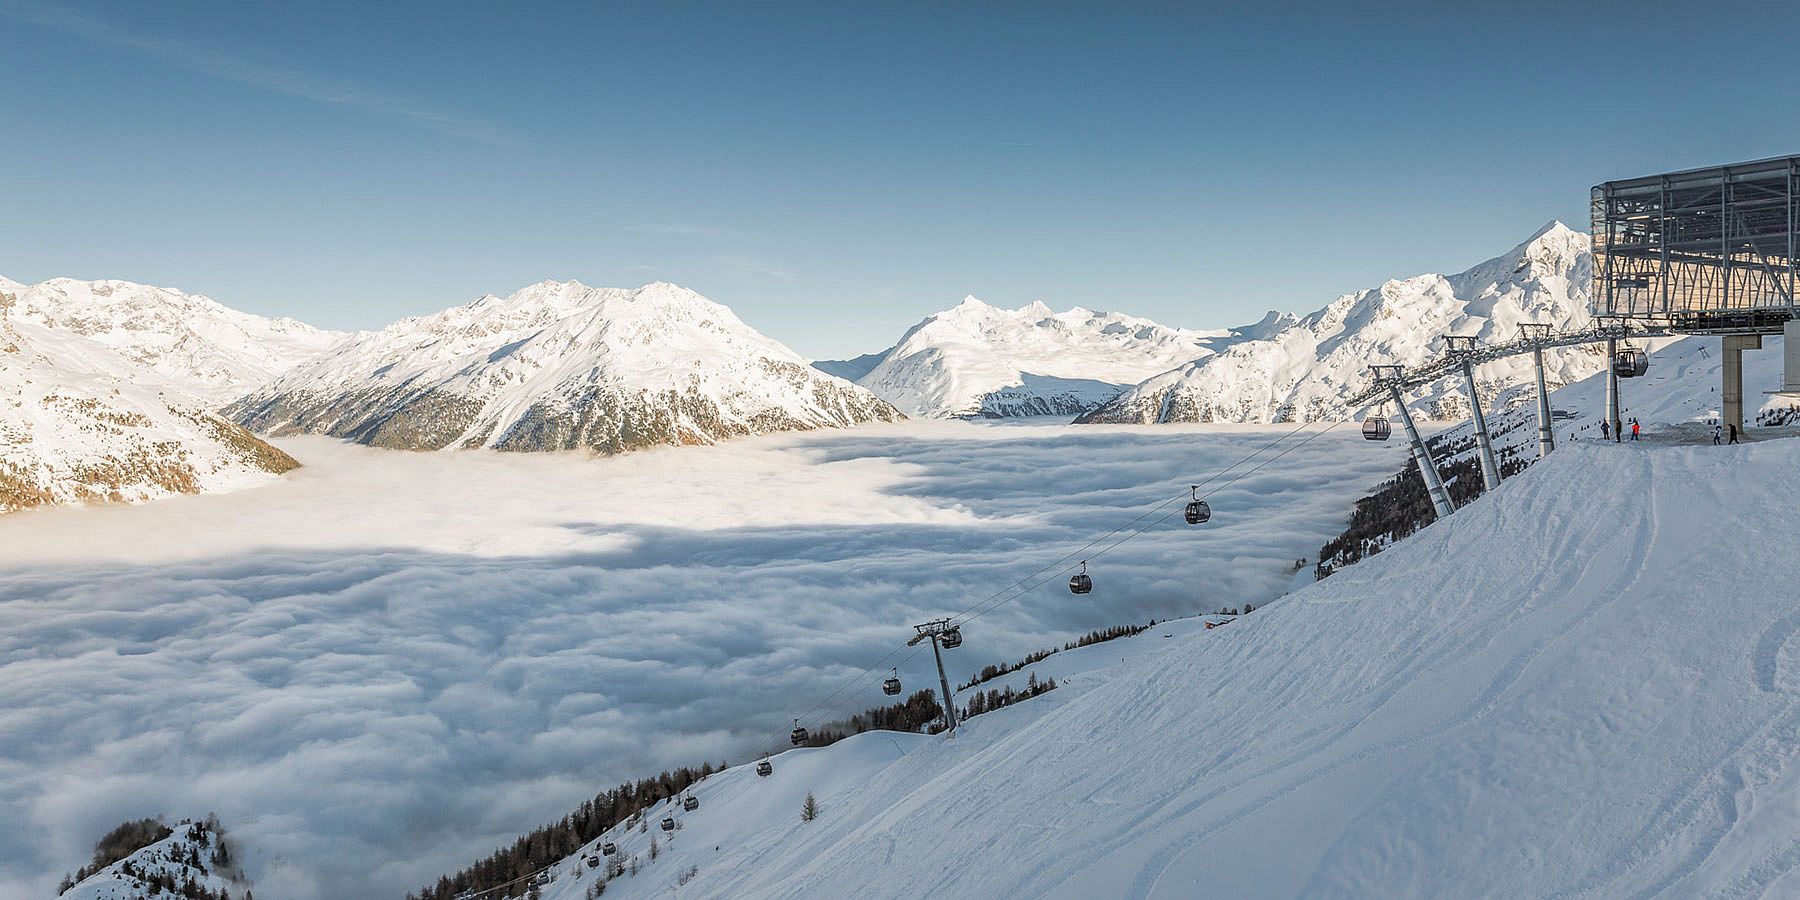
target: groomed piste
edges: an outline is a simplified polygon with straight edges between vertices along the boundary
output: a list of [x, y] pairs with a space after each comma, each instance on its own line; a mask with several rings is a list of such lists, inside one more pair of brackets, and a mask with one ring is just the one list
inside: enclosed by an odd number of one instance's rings
[[[1729, 447], [1574, 443], [1418, 536], [1222, 628], [1177, 621], [1132, 638], [1059, 654], [1038, 665], [1061, 689], [967, 722], [952, 739], [870, 732], [828, 747], [780, 753], [766, 779], [744, 764], [701, 783], [672, 836], [651, 828], [616, 838], [640, 870], [607, 883], [607, 897], [832, 898], [1554, 897], [1749, 897], [1800, 896], [1800, 605], [1793, 537], [1800, 524], [1789, 483], [1800, 466], [1800, 440]], [[579, 855], [556, 867], [544, 898], [582, 898], [600, 869], [575, 877]], [[806, 793], [818, 797], [819, 818], [800, 821]]]

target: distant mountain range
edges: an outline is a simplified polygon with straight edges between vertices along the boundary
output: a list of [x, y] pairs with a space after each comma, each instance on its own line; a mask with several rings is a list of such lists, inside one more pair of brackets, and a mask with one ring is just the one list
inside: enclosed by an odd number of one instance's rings
[[[816, 362], [814, 367], [855, 381], [910, 415], [929, 417], [1063, 416], [1085, 423], [1264, 422], [1339, 418], [1355, 414], [1348, 401], [1368, 384], [1370, 364], [1416, 365], [1441, 354], [1444, 334], [1473, 335], [1490, 342], [1511, 339], [1521, 322], [1545, 322], [1561, 329], [1588, 323], [1588, 287], [1592, 263], [1588, 237], [1554, 221], [1508, 253], [1457, 275], [1418, 275], [1340, 297], [1307, 316], [1272, 311], [1255, 324], [1209, 332], [1181, 329], [1126, 315], [1079, 308], [1058, 314], [1039, 302], [1017, 310], [997, 309], [972, 298], [916, 324], [890, 350], [846, 360]], [[1408, 404], [1427, 419], [1456, 419], [1467, 415], [1468, 400], [1459, 384], [1445, 382], [1415, 391]], [[1605, 367], [1601, 354], [1591, 347], [1547, 353], [1552, 386], [1576, 381]], [[1484, 365], [1477, 375], [1484, 403], [1532, 378], [1529, 357]]]
[[[1079, 307], [1059, 313], [1040, 303], [1005, 311], [971, 298], [920, 322], [880, 354], [810, 363], [698, 293], [664, 282], [623, 290], [553, 280], [354, 335], [234, 311], [205, 297], [127, 282], [56, 279], [31, 286], [0, 279], [0, 294], [9, 295], [0, 423], [9, 440], [0, 453], [6, 508], [95, 499], [134, 500], [246, 483], [296, 463], [210, 411], [217, 408], [243, 428], [270, 434], [318, 433], [388, 448], [625, 451], [659, 445], [705, 444], [740, 436], [847, 426], [912, 416], [982, 418], [1053, 416], [1085, 423], [1260, 422], [1342, 418], [1356, 413], [1348, 400], [1366, 386], [1371, 363], [1418, 364], [1440, 353], [1445, 333], [1507, 340], [1524, 321], [1565, 328], [1585, 325], [1592, 261], [1586, 236], [1553, 222], [1508, 253], [1456, 275], [1420, 275], [1342, 296], [1305, 317], [1273, 311], [1253, 325], [1202, 332]], [[1461, 419], [1470, 401], [1454, 381], [1415, 390], [1408, 404], [1429, 419]], [[1484, 404], [1531, 380], [1528, 357], [1487, 364], [1477, 374]], [[1603, 370], [1602, 354], [1590, 347], [1548, 353], [1553, 386]]]
[[855, 380], [911, 417], [1002, 417], [1057, 415], [1069, 418], [1097, 407], [1128, 386], [1206, 353], [1209, 339], [1225, 333], [1188, 331], [1125, 315], [1077, 308], [1058, 314], [1039, 301], [1016, 310], [999, 309], [970, 296], [954, 307], [929, 317], [906, 332], [892, 349], [850, 360], [814, 363], [819, 369]]
[[0, 291], [16, 296], [10, 315], [14, 322], [35, 324], [60, 333], [78, 336], [111, 350], [164, 385], [181, 390], [185, 395], [214, 403], [224, 403], [281, 374], [345, 337], [344, 333], [321, 330], [289, 318], [270, 319], [230, 309], [206, 297], [171, 289], [115, 280], [80, 281], [62, 277], [27, 286], [0, 277]]
[[[1429, 274], [1389, 281], [1377, 288], [1343, 296], [1305, 317], [1273, 316], [1258, 327], [1259, 334], [1236, 341], [1214, 353], [1141, 382], [1082, 416], [1079, 421], [1120, 423], [1305, 421], [1340, 418], [1357, 412], [1347, 401], [1369, 384], [1369, 365], [1382, 364], [1416, 365], [1442, 354], [1445, 334], [1472, 335], [1490, 343], [1513, 339], [1520, 323], [1549, 323], [1560, 331], [1590, 323], [1588, 300], [1592, 261], [1588, 236], [1553, 222], [1508, 253], [1453, 276]], [[1456, 420], [1468, 416], [1469, 400], [1459, 382], [1448, 380], [1413, 391], [1408, 404], [1427, 418]], [[1590, 346], [1546, 352], [1547, 379], [1553, 389], [1605, 369], [1604, 352]], [[1478, 371], [1477, 389], [1486, 404], [1508, 389], [1534, 380], [1530, 356], [1484, 364]]]

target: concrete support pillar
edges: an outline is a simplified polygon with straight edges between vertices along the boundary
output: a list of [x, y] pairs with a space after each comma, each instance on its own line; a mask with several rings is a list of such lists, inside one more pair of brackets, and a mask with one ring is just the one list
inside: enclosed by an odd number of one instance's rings
[[1414, 457], [1419, 467], [1422, 479], [1433, 504], [1435, 516], [1440, 519], [1448, 517], [1454, 509], [1434, 463], [1410, 412], [1398, 383], [1391, 385], [1392, 396], [1410, 441]]
[[1784, 356], [1784, 378], [1783, 393], [1800, 393], [1800, 319], [1787, 321], [1784, 326], [1783, 352]]
[[1612, 438], [1616, 442], [1622, 440], [1621, 431], [1622, 426], [1619, 390], [1619, 378], [1614, 369], [1618, 356], [1617, 339], [1609, 338], [1606, 343], [1607, 363], [1605, 393], [1605, 420], [1608, 424]]
[[1473, 362], [1465, 357], [1462, 362], [1462, 366], [1466, 390], [1471, 403], [1472, 421], [1475, 430], [1485, 491], [1493, 491], [1500, 485], [1500, 477], [1497, 462], [1479, 398], [1476, 392]]
[[1536, 378], [1538, 412], [1539, 458], [1542, 459], [1554, 450], [1554, 442], [1550, 403], [1548, 397], [1543, 350], [1540, 346], [1533, 349], [1533, 354]]
[[1743, 411], [1742, 354], [1744, 350], [1761, 350], [1761, 337], [1757, 335], [1726, 335], [1721, 338], [1722, 360], [1721, 370], [1722, 376], [1722, 424], [1729, 426], [1734, 425], [1741, 436], [1744, 430]]
[[952, 738], [957, 724], [954, 707], [954, 695], [950, 690], [939, 647], [937, 636], [935, 634], [930, 637], [940, 680], [940, 688], [943, 701], [943, 713], [945, 721], [947, 734]]

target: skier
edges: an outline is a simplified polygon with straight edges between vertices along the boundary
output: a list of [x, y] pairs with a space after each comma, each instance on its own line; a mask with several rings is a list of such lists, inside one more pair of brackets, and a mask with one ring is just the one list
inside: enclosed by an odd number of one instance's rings
[[1729, 433], [1729, 439], [1728, 443], [1734, 445], [1739, 443], [1739, 429], [1735, 423], [1728, 423]]
[[1603, 440], [1610, 439], [1610, 423], [1606, 420], [1601, 421], [1602, 436]]
[[1719, 423], [1714, 422], [1711, 427], [1712, 445], [1719, 446], [1722, 442], [1723, 429]]
[[1640, 426], [1638, 421], [1634, 416], [1631, 420], [1631, 440], [1636, 441], [1640, 440]]

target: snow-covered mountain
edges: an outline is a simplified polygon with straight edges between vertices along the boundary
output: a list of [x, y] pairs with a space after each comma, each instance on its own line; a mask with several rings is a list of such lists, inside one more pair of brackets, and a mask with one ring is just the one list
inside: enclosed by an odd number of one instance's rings
[[[1218, 347], [1218, 352], [1137, 383], [1079, 421], [1105, 423], [1310, 421], [1343, 417], [1353, 412], [1346, 402], [1368, 384], [1370, 364], [1415, 365], [1441, 355], [1445, 334], [1473, 335], [1488, 343], [1514, 339], [1520, 323], [1550, 323], [1559, 330], [1587, 325], [1592, 258], [1588, 237], [1555, 221], [1506, 254], [1454, 276], [1429, 274], [1388, 282], [1372, 290], [1342, 296], [1304, 318], [1274, 314], [1255, 327], [1262, 333]], [[1547, 377], [1553, 388], [1599, 372], [1606, 364], [1602, 350], [1590, 346], [1547, 352]], [[1469, 409], [1461, 385], [1453, 378], [1414, 393], [1408, 401], [1425, 418], [1457, 419]], [[1533, 380], [1528, 354], [1483, 366], [1477, 385], [1486, 402], [1505, 389]]]
[[197, 900], [219, 900], [246, 895], [250, 886], [232, 863], [227, 839], [213, 822], [183, 822], [169, 829], [170, 834], [88, 874], [61, 893], [60, 900], [148, 900], [152, 897]]
[[748, 327], [727, 308], [680, 286], [657, 282], [634, 290], [593, 288], [576, 282], [544, 281], [502, 298], [490, 295], [435, 314], [402, 320], [378, 332], [357, 335], [227, 408], [240, 423], [259, 431], [324, 433], [382, 447], [420, 449], [487, 447], [506, 450], [586, 449], [614, 452], [664, 444], [708, 443], [735, 436], [840, 426], [899, 417], [894, 408], [858, 386], [815, 370], [791, 350]]
[[890, 350], [852, 360], [817, 362], [814, 366], [855, 380], [912, 417], [997, 417], [1078, 414], [1095, 408], [1129, 385], [1210, 352], [1209, 339], [1225, 336], [1226, 332], [1197, 332], [1164, 326], [1150, 320], [1078, 307], [1058, 314], [1039, 301], [1016, 310], [999, 309], [970, 296], [955, 307], [929, 317], [909, 330]]
[[211, 410], [211, 403], [154, 382], [142, 366], [84, 335], [27, 321], [0, 322], [0, 513], [44, 505], [93, 502], [135, 502], [168, 495], [225, 489], [256, 483], [298, 466], [294, 460]]
[[79, 281], [62, 277], [27, 286], [0, 277], [0, 291], [16, 295], [12, 320], [76, 334], [102, 345], [153, 374], [155, 380], [204, 401], [221, 404], [253, 390], [344, 337], [344, 333], [324, 331], [289, 318], [271, 319], [234, 310], [203, 296], [118, 280]]
[[[1057, 691], [968, 720], [953, 738], [878, 732], [773, 756], [770, 777], [737, 766], [694, 787], [698, 809], [666, 808], [678, 827], [671, 836], [618, 828], [606, 835], [632, 867], [606, 882], [606, 900], [665, 897], [804, 900], [810, 898], [1018, 897], [1171, 899], [1197, 897], [1783, 897], [1795, 894], [1794, 799], [1800, 790], [1800, 618], [1785, 600], [1800, 566], [1767, 541], [1800, 525], [1781, 484], [1800, 463], [1800, 440], [1731, 447], [1576, 443], [1396, 547], [1217, 629], [1176, 621], [1135, 637], [1055, 655], [1007, 677], [1055, 676]], [[545, 900], [588, 898], [606, 870], [582, 865], [596, 841], [549, 870], [540, 891]], [[800, 805], [808, 793], [818, 798], [818, 817], [803, 822]], [[979, 622], [956, 653], [980, 653]]]

